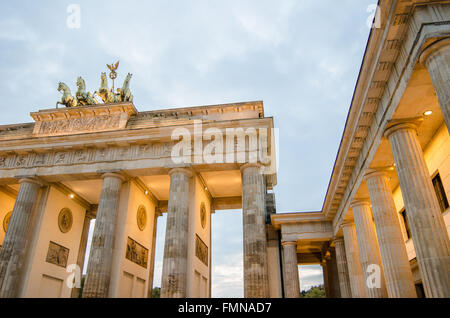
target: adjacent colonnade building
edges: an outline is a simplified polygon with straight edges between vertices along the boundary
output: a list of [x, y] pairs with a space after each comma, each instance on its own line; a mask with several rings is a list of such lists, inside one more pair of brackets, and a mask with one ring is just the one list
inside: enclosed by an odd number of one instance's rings
[[272, 226], [281, 231], [284, 260], [284, 288], [286, 297], [299, 297], [297, 264], [322, 264], [324, 271], [324, 280], [328, 297], [450, 297], [450, 211], [449, 207], [450, 183], [450, 1], [407, 1], [379, 1], [379, 28], [372, 28], [323, 208], [321, 212], [277, 214], [271, 216]]

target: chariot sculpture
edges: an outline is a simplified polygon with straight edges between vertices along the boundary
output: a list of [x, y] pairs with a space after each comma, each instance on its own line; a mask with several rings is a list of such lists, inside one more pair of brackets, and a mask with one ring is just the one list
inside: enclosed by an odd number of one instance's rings
[[[108, 86], [108, 81], [106, 76], [106, 72], [102, 72], [101, 75], [100, 85], [99, 89], [92, 94], [88, 91], [86, 91], [86, 85], [84, 80], [80, 75], [77, 79], [76, 86], [77, 84], [77, 90], [74, 97], [73, 95], [72, 97], [70, 88], [64, 82], [59, 82], [58, 89], [62, 94], [61, 100], [56, 103], [56, 109], [59, 105], [63, 105], [67, 107], [72, 107], [94, 105], [98, 104], [102, 102], [105, 103], [132, 102], [133, 98], [129, 86], [132, 74], [128, 73], [123, 83], [122, 87], [114, 91], [114, 81], [117, 77], [116, 69], [118, 68], [119, 62], [114, 63], [116, 64], [107, 65], [110, 71], [109, 77], [112, 81], [112, 86], [110, 90]], [[99, 101], [96, 97], [100, 98]]]

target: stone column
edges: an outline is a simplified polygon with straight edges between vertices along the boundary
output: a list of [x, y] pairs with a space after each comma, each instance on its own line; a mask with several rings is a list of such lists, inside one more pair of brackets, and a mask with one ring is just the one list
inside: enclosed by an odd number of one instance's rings
[[154, 279], [155, 255], [157, 227], [158, 219], [158, 218], [163, 215], [157, 210], [159, 209], [155, 209], [154, 216], [153, 226], [152, 239], [151, 253], [149, 265], [150, 266], [149, 270], [148, 287], [147, 298], [152, 298], [153, 284]]
[[391, 122], [385, 134], [389, 139], [395, 162], [401, 190], [407, 212], [417, 259], [425, 291], [426, 297], [450, 297], [450, 243], [449, 238], [436, 195], [417, 135], [417, 126], [411, 122], [398, 122]]
[[18, 297], [20, 280], [22, 276], [28, 243], [29, 236], [31, 232], [33, 213], [38, 197], [41, 184], [37, 179], [31, 178], [24, 178], [19, 181], [20, 186], [8, 227], [0, 253], [0, 298], [11, 298]]
[[298, 267], [297, 258], [297, 242], [282, 242], [283, 250], [283, 266], [284, 290], [285, 298], [300, 298], [300, 287]]
[[170, 189], [168, 207], [164, 254], [162, 276], [161, 298], [182, 298], [186, 297], [187, 287], [187, 270], [188, 222], [189, 206], [190, 180], [192, 173], [190, 170], [182, 168], [176, 168], [169, 171], [170, 179]]
[[445, 38], [445, 39], [437, 41], [426, 48], [421, 55], [420, 62], [427, 67], [429, 73], [441, 108], [441, 110], [449, 132], [450, 134], [450, 38]]
[[122, 185], [125, 179], [122, 175], [115, 173], [106, 173], [102, 176], [103, 180], [101, 194], [97, 214], [90, 253], [85, 283], [83, 290], [83, 298], [106, 298], [108, 294], [111, 276], [113, 248], [114, 248], [114, 235], [116, 227], [119, 207], [120, 194]]
[[[95, 214], [91, 211], [86, 211], [83, 226], [81, 237], [80, 241], [78, 254], [77, 259], [77, 265], [79, 266], [80, 270], [80, 275], [82, 275], [82, 273], [85, 261], [85, 256], [87, 245], [89, 231], [91, 220], [95, 218]], [[72, 290], [71, 297], [73, 298], [77, 298], [81, 296], [80, 293], [81, 288], [74, 287]]]
[[325, 294], [326, 298], [330, 298], [330, 285], [328, 273], [328, 266], [326, 259], [322, 258], [324, 259], [321, 259], [321, 263], [320, 263], [322, 270], [324, 286], [325, 290]]
[[333, 298], [340, 298], [340, 289], [338, 273], [337, 264], [336, 252], [334, 247], [329, 247], [329, 256], [326, 260], [327, 271], [327, 275], [329, 290], [328, 297]]
[[353, 298], [364, 298], [366, 297], [364, 277], [363, 277], [356, 235], [355, 227], [353, 223], [349, 222], [342, 223], [342, 228], [344, 237], [346, 256], [348, 267], [348, 272], [350, 281], [351, 293]]
[[[351, 203], [357, 237], [359, 252], [366, 291], [366, 296], [370, 298], [382, 298], [387, 297], [387, 292], [385, 282], [381, 257], [376, 235], [375, 228], [370, 207], [370, 202], [365, 200], [356, 200]], [[371, 267], [375, 265], [378, 266], [380, 277], [374, 277], [375, 281], [375, 284], [370, 284], [372, 275], [376, 269]]]
[[348, 268], [347, 261], [344, 243], [344, 239], [341, 237], [337, 238], [333, 241], [335, 246], [337, 264], [339, 281], [341, 298], [352, 298]]
[[385, 278], [387, 291], [390, 298], [416, 298], [416, 292], [413, 277], [399, 220], [390, 188], [388, 176], [384, 170], [370, 170], [365, 177], [368, 187], [370, 195], [374, 220], [381, 256]]
[[264, 177], [261, 172], [261, 167], [256, 164], [246, 164], [241, 167], [242, 181], [243, 228], [244, 258], [244, 297], [249, 298], [266, 298], [270, 296], [268, 277], [265, 218], [265, 188]]

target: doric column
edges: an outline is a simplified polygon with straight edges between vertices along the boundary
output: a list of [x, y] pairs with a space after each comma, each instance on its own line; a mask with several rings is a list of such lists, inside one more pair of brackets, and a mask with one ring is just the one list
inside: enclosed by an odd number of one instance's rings
[[186, 297], [187, 285], [187, 267], [188, 225], [189, 205], [190, 179], [193, 173], [189, 170], [184, 168], [176, 168], [169, 171], [170, 179], [170, 188], [167, 217], [165, 243], [163, 264], [161, 298], [182, 298]]
[[[351, 203], [357, 237], [362, 270], [366, 289], [366, 296], [370, 298], [380, 298], [387, 297], [387, 293], [379, 248], [376, 235], [375, 228], [370, 207], [370, 202], [365, 200], [356, 200]], [[370, 277], [373, 273], [372, 265], [378, 266], [380, 276], [375, 278], [376, 282], [380, 284], [368, 284], [371, 280]]]
[[155, 209], [154, 216], [153, 227], [152, 238], [151, 255], [149, 265], [150, 266], [149, 271], [148, 287], [147, 298], [152, 298], [152, 294], [153, 288], [155, 260], [156, 244], [157, 227], [158, 219], [163, 214], [158, 210], [160, 209]]
[[326, 259], [322, 258], [320, 263], [322, 270], [323, 279], [325, 291], [325, 295], [327, 299], [328, 298], [330, 297], [330, 289], [328, 271], [327, 263]]
[[244, 297], [249, 298], [265, 298], [270, 297], [268, 275], [265, 218], [265, 188], [264, 177], [261, 172], [261, 166], [254, 164], [246, 164], [241, 167], [242, 181], [243, 230], [244, 256]]
[[327, 276], [328, 282], [329, 291], [327, 293], [328, 297], [333, 298], [340, 298], [340, 287], [338, 274], [337, 263], [336, 253], [335, 248], [330, 246], [329, 249], [329, 255], [326, 259]]
[[31, 222], [35, 205], [37, 201], [41, 184], [37, 179], [31, 178], [24, 178], [19, 181], [20, 186], [8, 227], [0, 253], [0, 297], [5, 298], [18, 297], [20, 291], [18, 287], [23, 270], [29, 236], [31, 232]]
[[427, 297], [450, 297], [450, 243], [447, 231], [429, 173], [417, 135], [417, 126], [411, 122], [392, 122], [384, 134], [389, 138], [395, 162], [401, 190], [407, 213], [416, 255], [425, 291]]
[[100, 198], [90, 252], [85, 284], [83, 290], [83, 297], [88, 298], [107, 298], [111, 276], [113, 248], [114, 246], [114, 237], [117, 221], [121, 188], [124, 181], [124, 177], [116, 173], [106, 173], [102, 175], [103, 180]]
[[336, 252], [336, 257], [338, 272], [339, 281], [341, 298], [352, 298], [348, 269], [347, 260], [344, 243], [344, 239], [341, 237], [334, 239], [335, 250]]
[[346, 256], [348, 267], [348, 271], [350, 282], [351, 289], [351, 293], [353, 298], [366, 298], [365, 288], [365, 284], [361, 266], [355, 227], [352, 222], [346, 222], [342, 224], [342, 228], [344, 237]]
[[284, 290], [285, 298], [300, 298], [300, 286], [298, 269], [297, 252], [297, 242], [282, 242], [283, 250], [283, 272]]
[[449, 132], [450, 134], [450, 38], [445, 38], [445, 39], [437, 41], [426, 48], [423, 52], [420, 59], [421, 63], [426, 66], [431, 77], [436, 94]]
[[365, 177], [368, 187], [370, 195], [374, 220], [380, 251], [388, 294], [390, 298], [415, 298], [416, 294], [414, 282], [405, 244], [402, 233], [399, 220], [390, 188], [388, 176], [384, 170], [370, 170]]
[[[91, 220], [95, 218], [95, 211], [86, 211], [83, 226], [80, 242], [79, 247], [77, 259], [77, 264], [80, 270], [80, 274], [82, 273], [84, 265], [85, 260], [85, 256], [87, 245], [89, 231], [90, 225]], [[80, 297], [80, 289], [75, 286], [72, 290], [71, 295], [72, 298], [76, 298]]]

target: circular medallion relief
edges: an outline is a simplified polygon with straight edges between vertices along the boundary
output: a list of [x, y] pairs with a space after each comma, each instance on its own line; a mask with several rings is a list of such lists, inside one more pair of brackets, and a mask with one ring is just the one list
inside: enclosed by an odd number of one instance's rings
[[3, 223], [3, 228], [5, 233], [6, 233], [9, 223], [12, 212], [13, 211], [11, 211], [7, 213], [4, 218]]
[[60, 212], [58, 216], [58, 224], [59, 228], [62, 233], [66, 233], [70, 231], [73, 223], [73, 216], [71, 210], [67, 208], [63, 208]]
[[147, 219], [147, 215], [145, 207], [142, 205], [141, 204], [138, 208], [137, 215], [137, 222], [138, 228], [142, 231], [143, 231], [146, 225]]
[[200, 212], [200, 219], [202, 228], [205, 228], [206, 224], [206, 212], [205, 203], [203, 202], [201, 203]]

